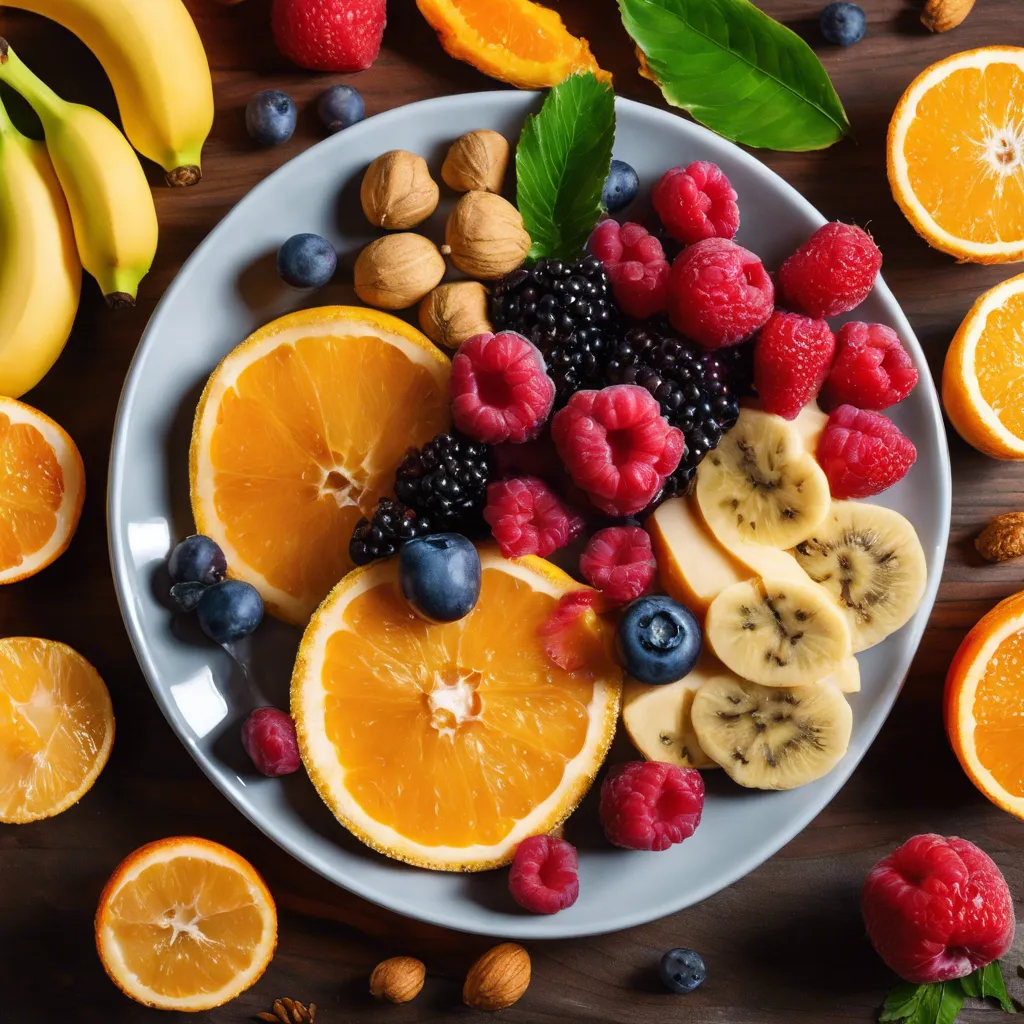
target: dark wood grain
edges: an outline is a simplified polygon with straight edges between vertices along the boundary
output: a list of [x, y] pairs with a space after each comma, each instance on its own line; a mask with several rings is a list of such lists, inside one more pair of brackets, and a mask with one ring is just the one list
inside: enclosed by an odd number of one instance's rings
[[[187, 1020], [138, 1007], [119, 994], [105, 977], [92, 946], [92, 919], [99, 890], [118, 860], [141, 843], [168, 835], [193, 833], [226, 843], [250, 859], [265, 876], [282, 910], [279, 951], [265, 977], [238, 1001], [203, 1018], [217, 1024], [246, 1020], [281, 994], [318, 1003], [322, 1022], [448, 1020], [470, 1014], [459, 1007], [460, 982], [468, 964], [489, 943], [403, 920], [332, 887], [285, 855], [227, 803], [195, 766], [158, 711], [132, 654], [115, 601], [107, 557], [105, 494], [109, 444], [121, 384], [148, 316], [185, 258], [234, 203], [262, 178], [320, 137], [310, 101], [339, 77], [304, 74], [277, 56], [268, 28], [269, 0], [224, 7], [210, 0], [189, 0], [215, 71], [217, 118], [199, 187], [172, 192], [151, 167], [162, 233], [158, 260], [133, 311], [109, 314], [90, 281], [74, 335], [53, 373], [27, 398], [70, 430], [85, 457], [89, 490], [80, 531], [68, 554], [37, 578], [0, 590], [0, 633], [44, 636], [69, 642], [93, 661], [111, 687], [119, 734], [109, 766], [82, 804], [52, 821], [0, 829], [0, 1021], [87, 1024]], [[951, 540], [938, 605], [897, 707], [859, 769], [826, 811], [769, 863], [702, 905], [626, 933], [581, 941], [531, 944], [535, 980], [522, 1002], [502, 1015], [507, 1022], [582, 1020], [755, 1024], [871, 1020], [891, 979], [863, 937], [857, 906], [860, 882], [873, 862], [912, 833], [926, 831], [963, 835], [984, 845], [1004, 870], [1015, 894], [1024, 891], [1024, 825], [988, 805], [966, 780], [946, 746], [939, 703], [946, 666], [964, 633], [996, 600], [1022, 587], [1024, 568], [981, 565], [969, 541], [992, 513], [1021, 508], [1024, 466], [991, 462], [950, 436], [955, 496]], [[1024, 43], [1020, 0], [982, 0], [961, 29], [931, 37], [918, 25], [919, 5], [898, 0], [868, 0], [869, 36], [846, 52], [823, 44], [816, 30], [817, 0], [764, 0], [764, 8], [805, 36], [822, 56], [848, 111], [856, 136], [823, 153], [759, 155], [829, 216], [869, 224], [885, 255], [885, 274], [938, 372], [948, 341], [978, 292], [1011, 275], [1013, 268], [961, 266], [925, 246], [899, 214], [885, 180], [884, 139], [889, 116], [902, 90], [922, 67], [957, 50], [996, 43]], [[445, 55], [409, 0], [391, 0], [390, 23], [380, 61], [356, 80], [371, 114], [424, 97], [500, 86]], [[3, 10], [0, 29], [55, 88], [117, 117], [111, 90], [93, 57], [66, 32], [34, 16]], [[622, 94], [656, 104], [661, 96], [639, 77], [612, 0], [562, 0], [561, 11], [572, 29], [587, 36]], [[295, 139], [275, 151], [257, 150], [246, 137], [241, 113], [250, 94], [266, 86], [287, 89], [303, 109]], [[405, 1008], [375, 1006], [366, 995], [368, 974], [376, 961], [394, 953], [420, 956], [431, 972], [423, 996]], [[684, 1000], [661, 993], [651, 974], [662, 950], [681, 943], [702, 950], [711, 968], [706, 986]], [[979, 1022], [988, 1011], [973, 1008], [961, 1019]]]

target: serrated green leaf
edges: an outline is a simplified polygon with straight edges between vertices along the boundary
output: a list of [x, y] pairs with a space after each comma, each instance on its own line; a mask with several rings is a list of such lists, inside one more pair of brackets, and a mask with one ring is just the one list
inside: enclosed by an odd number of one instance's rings
[[989, 998], [997, 1000], [1002, 1010], [1008, 1013], [1017, 1013], [1016, 1009], [1009, 998], [999, 962], [995, 961], [969, 975], [960, 980], [965, 994], [974, 998], [985, 999]]
[[899, 982], [890, 992], [886, 998], [878, 1018], [880, 1024], [887, 1024], [894, 1021], [900, 1021], [912, 1018], [918, 1009], [927, 986], [904, 982]]
[[941, 983], [916, 985], [902, 981], [894, 987], [887, 998], [878, 1019], [881, 1024], [903, 1020], [908, 1024], [954, 1024], [964, 1001], [964, 990], [959, 981]]
[[849, 123], [842, 105], [820, 60], [801, 38], [745, 0], [618, 0], [624, 26], [644, 54], [645, 71], [659, 86], [667, 101], [690, 112], [695, 119], [727, 138], [750, 146], [780, 150], [803, 151], [829, 147], [849, 132]]
[[610, 168], [615, 129], [614, 92], [592, 74], [573, 75], [550, 90], [539, 113], [527, 119], [518, 144], [516, 158], [518, 207], [532, 241], [529, 260], [551, 257], [573, 259], [580, 254], [601, 213], [601, 193]]

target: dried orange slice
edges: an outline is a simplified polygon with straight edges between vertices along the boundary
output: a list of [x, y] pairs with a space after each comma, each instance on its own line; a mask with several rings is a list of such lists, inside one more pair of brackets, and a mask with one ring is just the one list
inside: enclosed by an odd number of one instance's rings
[[273, 898], [259, 874], [246, 860], [224, 846], [196, 837], [175, 837], [147, 844], [129, 855], [117, 868], [101, 894], [95, 920], [95, 938], [100, 959], [113, 982], [130, 998], [154, 1008], [192, 1012], [208, 1010], [235, 998], [262, 976], [274, 953], [277, 939], [277, 916]]
[[80, 654], [62, 643], [32, 638], [0, 638], [0, 822], [23, 823], [53, 816], [75, 804], [92, 786], [108, 760], [114, 736], [114, 719], [109, 692], [97, 672]]
[[300, 311], [269, 323], [229, 354], [211, 376], [197, 409], [190, 454], [192, 506], [197, 529], [215, 539], [225, 552], [231, 574], [256, 586], [273, 615], [303, 625], [326, 594], [352, 566], [347, 547], [358, 518], [371, 514], [378, 499], [391, 491], [397, 466], [409, 446], [420, 446], [449, 425], [449, 359], [422, 334], [398, 318], [370, 309], [338, 306]]
[[561, 596], [580, 585], [539, 557], [505, 560], [494, 547], [482, 548], [482, 591], [477, 606], [467, 618], [451, 624], [431, 624], [414, 615], [400, 593], [396, 558], [351, 572], [317, 612], [305, 633], [293, 675], [291, 705], [305, 766], [319, 793], [341, 822], [370, 847], [394, 858], [433, 869], [476, 871], [508, 863], [523, 837], [552, 830], [570, 814], [589, 787], [614, 735], [623, 675], [611, 654], [604, 624], [594, 615], [585, 623], [596, 643], [586, 643], [584, 667], [568, 673], [547, 659], [539, 630]]
[[944, 706], [946, 727], [953, 749], [967, 774], [982, 793], [998, 806], [1024, 820], [1024, 762], [1021, 752], [1024, 747], [1024, 681], [1019, 668], [1024, 661], [1024, 591], [1001, 602], [980, 620], [965, 638], [953, 659], [946, 680]]
[[1024, 274], [1001, 283], [979, 297], [959, 328], [947, 352], [942, 378], [942, 396], [945, 409], [955, 428], [968, 443], [991, 457], [1010, 460], [1024, 460], [1024, 404], [1020, 401], [1024, 390], [1024, 338], [1019, 327], [1024, 320]]
[[600, 69], [589, 48], [587, 40], [570, 35], [557, 12], [529, 0], [417, 0], [417, 6], [430, 25], [438, 32], [443, 47], [451, 56], [469, 63], [485, 74], [524, 89], [541, 88], [557, 85], [572, 73], [594, 72], [601, 80], [610, 81], [611, 76]]
[[912, 82], [897, 105], [888, 132], [888, 173], [893, 195], [912, 225], [933, 247], [967, 261], [982, 263], [1012, 262], [1024, 258], [1024, 47], [994, 46], [957, 53], [929, 67]]
[[85, 472], [80, 453], [69, 435], [49, 417], [30, 406], [10, 398], [0, 397], [0, 584], [11, 583], [38, 573], [66, 551], [78, 524], [85, 496]]

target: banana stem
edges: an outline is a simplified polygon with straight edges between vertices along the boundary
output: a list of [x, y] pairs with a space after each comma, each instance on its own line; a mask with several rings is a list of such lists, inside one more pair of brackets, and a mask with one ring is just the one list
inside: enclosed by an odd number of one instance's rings
[[1, 99], [0, 102], [0, 138], [8, 133], [16, 130]]
[[0, 36], [0, 81], [4, 81], [24, 97], [37, 113], [42, 117], [44, 113], [54, 115], [59, 114], [66, 103], [28, 68], [17, 56], [4, 38]]

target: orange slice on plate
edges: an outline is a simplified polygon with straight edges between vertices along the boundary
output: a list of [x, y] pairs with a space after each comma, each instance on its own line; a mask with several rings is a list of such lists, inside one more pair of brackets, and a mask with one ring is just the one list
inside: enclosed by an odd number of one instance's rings
[[94, 922], [98, 954], [109, 976], [126, 995], [143, 1004], [160, 1009], [190, 1012], [205, 1011], [231, 1001], [260, 978], [274, 954], [277, 938], [277, 916], [273, 898], [259, 874], [248, 862], [228, 848], [200, 838], [176, 837], [150, 843], [133, 852], [119, 865], [102, 892]]
[[75, 804], [92, 786], [108, 760], [114, 736], [114, 719], [109, 692], [97, 672], [80, 654], [62, 643], [32, 638], [0, 638], [0, 822], [23, 823], [53, 816]]
[[984, 263], [1012, 262], [1024, 258], [1024, 47], [994, 46], [957, 53], [929, 67], [911, 83], [895, 109], [888, 132], [888, 173], [893, 195], [912, 225], [932, 246], [965, 261]]
[[317, 790], [342, 824], [371, 847], [391, 857], [431, 869], [477, 871], [508, 863], [522, 838], [551, 831], [569, 815], [590, 786], [614, 736], [623, 676], [611, 653], [607, 627], [595, 616], [587, 616], [584, 625], [599, 642], [584, 644], [584, 667], [568, 673], [548, 660], [539, 630], [563, 594], [580, 588], [568, 575], [539, 557], [505, 560], [494, 547], [481, 548], [482, 590], [477, 606], [464, 620], [434, 625], [414, 615], [399, 590], [397, 558], [352, 571], [320, 608], [306, 630], [293, 675], [291, 704], [304, 763]]
[[438, 33], [443, 47], [451, 56], [469, 63], [485, 74], [524, 89], [541, 88], [557, 85], [571, 74], [593, 72], [602, 80], [610, 82], [611, 76], [600, 69], [589, 48], [587, 40], [572, 36], [556, 12], [530, 0], [417, 0], [417, 6], [427, 21]]
[[947, 352], [942, 379], [942, 399], [946, 412], [957, 431], [971, 445], [992, 457], [1010, 460], [1024, 460], [1024, 403], [1020, 400], [1024, 390], [1024, 338], [1019, 327], [1024, 321], [1024, 274], [1000, 283], [979, 297], [959, 328]]
[[980, 620], [965, 638], [953, 659], [947, 676], [944, 703], [946, 727], [952, 747], [967, 774], [982, 793], [997, 806], [1024, 820], [1024, 679], [1019, 668], [1024, 661], [1024, 591], [1001, 602]]
[[377, 500], [391, 492], [395, 470], [409, 446], [420, 446], [449, 427], [449, 359], [422, 334], [398, 318], [370, 309], [338, 306], [300, 311], [269, 323], [229, 354], [211, 376], [198, 405], [190, 452], [191, 497], [197, 530], [214, 538], [225, 552], [231, 575], [255, 585], [273, 615], [303, 625], [319, 603], [353, 565], [347, 550], [358, 518], [371, 515]]
[[38, 573], [62, 554], [69, 545], [80, 518], [85, 494], [85, 473], [81, 456], [70, 436], [49, 417], [30, 406], [10, 398], [0, 397], [0, 584], [11, 583]]

